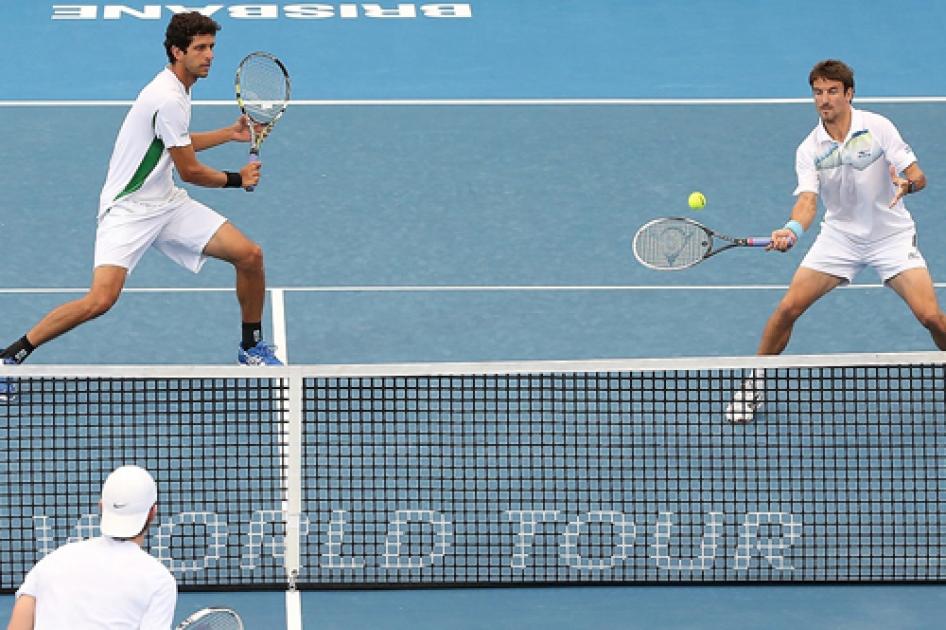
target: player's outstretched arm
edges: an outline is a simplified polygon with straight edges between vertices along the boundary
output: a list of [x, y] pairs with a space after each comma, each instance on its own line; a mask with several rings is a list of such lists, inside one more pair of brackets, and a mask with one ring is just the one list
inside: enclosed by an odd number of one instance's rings
[[792, 211], [790, 220], [781, 228], [774, 230], [771, 235], [772, 243], [766, 248], [784, 252], [790, 249], [807, 229], [813, 224], [817, 214], [817, 194], [805, 191], [799, 194]]

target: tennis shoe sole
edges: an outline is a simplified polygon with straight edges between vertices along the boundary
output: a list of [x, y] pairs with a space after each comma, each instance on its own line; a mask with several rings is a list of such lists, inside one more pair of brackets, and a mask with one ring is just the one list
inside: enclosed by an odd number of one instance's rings
[[[0, 404], [6, 404], [14, 402], [17, 398], [18, 392], [18, 387], [14, 378], [5, 376], [0, 376]], [[1, 363], [9, 365], [16, 365], [16, 361], [12, 359], [3, 359]]]
[[735, 392], [732, 400], [726, 407], [724, 414], [727, 421], [734, 424], [744, 424], [750, 422], [754, 419], [756, 412], [764, 405], [764, 397], [762, 392], [749, 387], [743, 387]]

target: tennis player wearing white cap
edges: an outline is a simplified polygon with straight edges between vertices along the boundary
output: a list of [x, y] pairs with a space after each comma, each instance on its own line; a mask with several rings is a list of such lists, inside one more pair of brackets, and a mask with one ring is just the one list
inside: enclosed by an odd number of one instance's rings
[[145, 534], [157, 511], [157, 493], [155, 481], [147, 470], [136, 466], [121, 466], [111, 473], [103, 486], [100, 504], [102, 536], [62, 546], [40, 560], [27, 575], [17, 595], [8, 630], [59, 630], [70, 628], [169, 630], [173, 621], [177, 592], [175, 580], [167, 568], [155, 558], [142, 549]]

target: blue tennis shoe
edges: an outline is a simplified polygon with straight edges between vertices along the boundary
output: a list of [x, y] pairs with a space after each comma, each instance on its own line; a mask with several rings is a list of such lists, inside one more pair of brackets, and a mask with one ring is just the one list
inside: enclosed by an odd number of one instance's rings
[[241, 344], [239, 345], [238, 358], [238, 362], [243, 365], [250, 366], [280, 366], [285, 365], [276, 356], [274, 347], [261, 340], [254, 347], [244, 350]]

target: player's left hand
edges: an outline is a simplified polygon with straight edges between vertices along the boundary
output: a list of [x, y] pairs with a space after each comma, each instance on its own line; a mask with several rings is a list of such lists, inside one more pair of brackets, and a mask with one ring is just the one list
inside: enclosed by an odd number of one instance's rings
[[896, 194], [889, 206], [889, 208], [893, 208], [902, 197], [909, 193], [910, 185], [910, 180], [902, 177], [898, 176], [895, 168], [892, 164], [889, 169], [892, 182], [896, 190]]
[[[249, 120], [247, 116], [243, 115], [238, 120], [232, 127], [232, 141], [247, 142], [252, 140], [249, 127]], [[254, 124], [254, 128], [257, 133], [261, 132], [264, 126], [260, 124]]]

